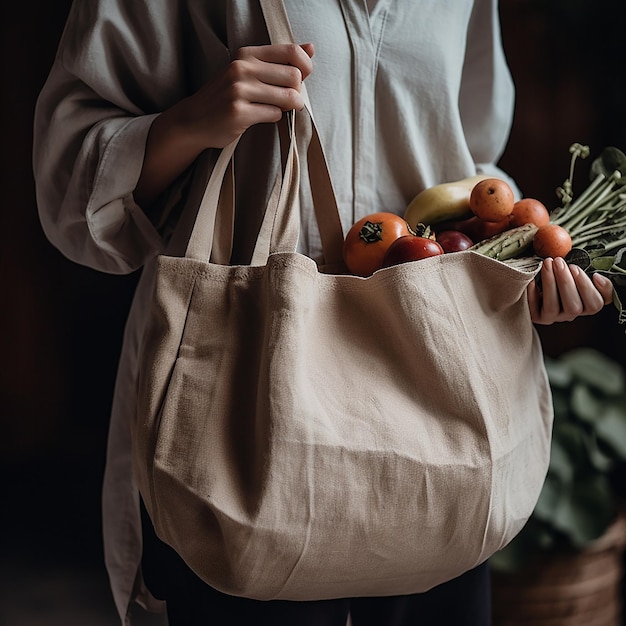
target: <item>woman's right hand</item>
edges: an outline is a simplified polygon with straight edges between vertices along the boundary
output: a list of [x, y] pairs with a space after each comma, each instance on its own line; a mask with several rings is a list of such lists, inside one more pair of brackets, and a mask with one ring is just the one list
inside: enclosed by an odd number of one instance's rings
[[198, 142], [202, 148], [221, 148], [233, 141], [251, 126], [258, 123], [279, 121], [284, 111], [295, 109], [300, 110], [304, 104], [300, 91], [302, 81], [311, 73], [313, 49], [312, 44], [288, 44], [248, 47], [241, 48], [222, 74], [178, 105], [177, 116], [181, 131]]
[[223, 148], [254, 124], [279, 121], [284, 111], [303, 108], [304, 104], [300, 91], [302, 82], [312, 71], [313, 44], [276, 44], [272, 45], [243, 47], [220, 75], [194, 93], [160, 114], [153, 123], [149, 133], [142, 171], [134, 193], [135, 201], [145, 209], [207, 148]]

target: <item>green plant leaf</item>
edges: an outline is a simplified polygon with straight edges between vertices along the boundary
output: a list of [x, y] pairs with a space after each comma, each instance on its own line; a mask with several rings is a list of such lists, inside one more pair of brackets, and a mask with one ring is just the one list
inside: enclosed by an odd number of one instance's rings
[[575, 474], [580, 471], [586, 469], [588, 465], [587, 449], [585, 445], [584, 436], [585, 431], [582, 427], [580, 423], [566, 422], [555, 422], [553, 429], [553, 436], [551, 444], [551, 460], [553, 455], [552, 451], [556, 451], [560, 446], [574, 469]]
[[567, 363], [557, 359], [550, 358], [545, 355], [544, 361], [549, 381], [552, 388], [563, 389], [569, 387], [573, 379], [573, 375], [571, 369]]
[[573, 489], [568, 493], [563, 491], [553, 519], [554, 526], [568, 536], [573, 546], [580, 548], [585, 546], [602, 535], [610, 524], [614, 516], [614, 496], [607, 478], [602, 475], [590, 475], [582, 478], [573, 485]]
[[591, 265], [593, 268], [593, 260], [598, 257], [602, 257], [604, 255], [606, 246], [600, 243], [588, 243], [585, 249], [591, 260]]
[[618, 250], [615, 255], [614, 261], [614, 265], [626, 271], [626, 246]]
[[571, 408], [574, 414], [580, 419], [592, 424], [599, 419], [603, 412], [606, 403], [601, 400], [590, 391], [589, 387], [583, 384], [577, 384], [572, 388], [571, 397]]
[[570, 419], [570, 411], [569, 390], [563, 389], [552, 388], [552, 400], [554, 412], [554, 417], [555, 421], [563, 422]]
[[[556, 359], [545, 357], [552, 394], [555, 416], [548, 472], [532, 516], [520, 533], [495, 559], [496, 566], [513, 572], [536, 554], [568, 545], [576, 549], [583, 548], [603, 534], [615, 517], [615, 486], [611, 482], [617, 464], [626, 460], [626, 372], [620, 364], [593, 348], [577, 348]], [[611, 278], [615, 284], [622, 276], [612, 273]], [[622, 283], [626, 288], [626, 273]]]
[[593, 258], [591, 265], [595, 270], [605, 271], [609, 271], [613, 267], [615, 258], [614, 256], [602, 256]]
[[557, 513], [563, 498], [563, 493], [566, 488], [569, 492], [570, 487], [564, 486], [554, 475], [548, 474], [545, 480], [534, 510], [534, 514], [537, 519], [548, 522], [552, 520]]
[[622, 460], [626, 461], [626, 401], [622, 401], [613, 403], [606, 408], [603, 414], [596, 424], [596, 430], [598, 437], [608, 445], [611, 449], [617, 453]]
[[592, 348], [578, 348], [561, 355], [561, 360], [568, 365], [576, 378], [581, 381], [608, 395], [616, 395], [622, 393], [625, 387], [624, 372], [622, 366], [599, 351]]
[[595, 432], [585, 436], [585, 439], [589, 455], [589, 459], [593, 467], [601, 473], [606, 474], [612, 470], [616, 463], [615, 460], [614, 455], [606, 453], [599, 445], [596, 433]]
[[626, 323], [626, 308], [623, 307], [618, 289], [614, 285], [613, 294], [613, 303], [618, 312], [618, 323], [622, 324]]
[[561, 485], [571, 483], [573, 480], [575, 472], [575, 466], [570, 455], [565, 448], [557, 438], [553, 438], [551, 445], [548, 474], [546, 478], [547, 483], [548, 479], [556, 478], [559, 484], [554, 487], [559, 490]]

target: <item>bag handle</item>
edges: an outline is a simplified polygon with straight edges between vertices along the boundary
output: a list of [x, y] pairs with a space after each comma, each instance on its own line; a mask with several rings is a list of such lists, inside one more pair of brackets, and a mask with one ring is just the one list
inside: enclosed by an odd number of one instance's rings
[[[302, 90], [306, 112], [296, 114], [293, 110], [288, 115], [289, 139], [286, 162], [282, 176], [278, 176], [271, 193], [252, 257], [252, 265], [264, 265], [270, 253], [285, 251], [296, 251], [300, 227], [299, 194], [300, 170], [296, 138], [296, 126], [311, 137], [307, 152], [308, 167], [315, 214], [319, 230], [325, 265], [342, 265], [343, 232], [337, 202], [320, 139], [311, 111], [310, 101], [303, 83]], [[232, 171], [233, 157], [240, 137], [222, 149], [207, 183], [189, 241], [185, 257], [208, 261], [213, 256], [215, 262], [228, 263], [227, 253], [232, 247], [234, 206], [234, 194], [230, 180], [224, 181], [228, 173]], [[260, 0], [271, 43], [294, 43], [293, 37], [284, 5], [282, 0]]]
[[[342, 251], [344, 238], [340, 215], [326, 159], [313, 115], [311, 105], [304, 82], [301, 87], [301, 91], [310, 120], [310, 134], [310, 142], [307, 155], [310, 183], [313, 199], [315, 213], [320, 235], [325, 263], [329, 265], [341, 265], [343, 261]], [[271, 43], [297, 43], [293, 34], [283, 0], [259, 0], [270, 38]], [[300, 115], [303, 126], [308, 122]]]
[[[208, 262], [227, 264], [232, 246], [234, 207], [234, 186], [226, 175], [233, 170], [233, 157], [240, 138], [240, 136], [223, 148], [213, 168], [205, 189], [186, 250], [185, 257]], [[269, 199], [261, 229], [258, 236], [253, 255], [252, 264], [265, 264], [270, 253], [281, 251], [295, 251], [299, 232], [299, 199], [298, 195], [300, 170], [295, 135], [295, 124], [292, 120], [289, 125], [290, 131], [287, 159], [282, 177], [278, 176]]]

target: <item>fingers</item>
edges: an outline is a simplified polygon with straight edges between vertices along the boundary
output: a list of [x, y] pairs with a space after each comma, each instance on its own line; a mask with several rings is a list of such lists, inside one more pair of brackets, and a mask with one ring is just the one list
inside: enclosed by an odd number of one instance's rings
[[597, 314], [607, 304], [612, 300], [612, 286], [610, 281], [603, 276], [595, 275], [593, 281], [578, 265], [568, 265], [562, 258], [552, 259], [548, 258], [544, 260], [541, 272], [541, 292], [534, 283], [528, 288], [528, 302], [533, 322], [540, 324], [551, 324], [555, 322], [571, 321], [580, 316]]
[[597, 313], [608, 303], [605, 299], [604, 295], [595, 285], [590, 276], [585, 273], [583, 269], [573, 264], [570, 268], [575, 280], [583, 307], [582, 315], [593, 315]]
[[311, 73], [312, 67], [311, 56], [314, 52], [312, 44], [297, 45], [293, 44], [284, 45], [254, 46], [241, 48], [236, 57], [231, 63], [228, 70], [228, 79], [232, 87], [232, 101], [237, 105], [257, 104], [277, 108], [269, 120], [263, 115], [270, 112], [261, 108], [258, 112], [263, 117], [258, 121], [275, 121], [280, 118], [281, 112], [295, 109], [300, 111], [305, 104], [300, 92], [303, 80]]
[[313, 44], [294, 45], [296, 44], [242, 47], [224, 71], [196, 92], [173, 107], [171, 117], [178, 133], [186, 136], [190, 144], [197, 148], [198, 153], [204, 148], [222, 148], [242, 134], [251, 126], [261, 123], [272, 123], [280, 120], [284, 111], [303, 109], [304, 103], [301, 92], [302, 80], [310, 74], [312, 67], [311, 57], [314, 53]]
[[303, 45], [289, 44], [284, 44], [261, 46], [250, 46], [239, 49], [236, 59], [257, 60], [270, 64], [290, 66], [297, 68], [300, 72], [300, 82], [306, 78], [312, 71], [312, 63], [311, 58], [314, 52], [313, 44], [308, 43]]
[[[581, 288], [583, 280], [578, 273], [579, 268], [575, 265], [568, 266], [562, 258], [555, 258], [552, 263], [553, 272], [557, 295], [555, 299], [550, 301], [549, 306], [550, 314], [554, 316], [555, 321], [571, 321], [581, 315], [586, 314], [585, 309], [585, 300], [582, 296], [590, 294], [581, 293]], [[587, 280], [590, 284], [588, 277], [584, 276]], [[592, 289], [597, 292], [591, 284]]]
[[603, 297], [604, 304], [610, 304], [613, 300], [613, 285], [610, 279], [598, 273], [594, 273], [592, 279], [593, 283]]
[[231, 86], [231, 98], [234, 103], [248, 103], [270, 105], [283, 111], [295, 109], [301, 109], [304, 104], [300, 93], [301, 79], [301, 73], [298, 68], [291, 66], [267, 63], [254, 59], [237, 59], [231, 63], [228, 73]]
[[542, 289], [540, 311], [541, 319], [543, 324], [550, 324], [554, 322], [558, 316], [561, 310], [561, 305], [555, 272], [554, 263], [553, 259], [548, 258], [543, 261], [541, 272], [541, 283]]

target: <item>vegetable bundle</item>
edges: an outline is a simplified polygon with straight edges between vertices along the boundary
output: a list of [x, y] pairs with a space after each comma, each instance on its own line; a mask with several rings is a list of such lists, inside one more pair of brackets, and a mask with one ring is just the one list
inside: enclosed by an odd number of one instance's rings
[[[614, 147], [608, 147], [591, 163], [590, 174], [591, 182], [578, 197], [574, 197], [573, 180], [576, 161], [589, 156], [589, 148], [576, 142], [570, 148], [571, 158], [569, 176], [556, 191], [562, 205], [550, 213], [550, 224], [561, 226], [571, 237], [572, 249], [565, 257], [566, 262], [578, 265], [589, 275], [598, 272], [608, 277], [613, 283], [613, 301], [619, 313], [618, 319], [619, 323], [626, 323], [626, 311], [620, 299], [626, 292], [626, 154]], [[473, 246], [474, 250], [505, 262], [517, 265], [541, 263], [540, 257], [527, 257], [527, 251], [538, 229], [529, 224], [521, 227], [508, 230]]]
[[573, 180], [576, 161], [589, 157], [589, 147], [575, 143], [570, 148], [571, 158], [568, 177], [556, 191], [561, 205], [552, 211], [536, 198], [524, 198], [515, 202], [513, 191], [504, 180], [480, 175], [441, 184], [423, 190], [409, 203], [403, 218], [393, 213], [381, 212], [365, 216], [352, 226], [344, 240], [343, 255], [348, 271], [354, 275], [366, 277], [390, 265], [468, 249], [522, 269], [536, 270], [547, 257], [563, 257], [568, 263], [578, 265], [589, 275], [598, 272], [609, 278], [613, 286], [613, 300], [618, 312], [618, 321], [626, 324], [626, 309], [622, 306], [620, 294], [626, 295], [626, 155], [617, 148], [608, 147], [591, 163], [591, 183], [578, 197], [574, 197]]

